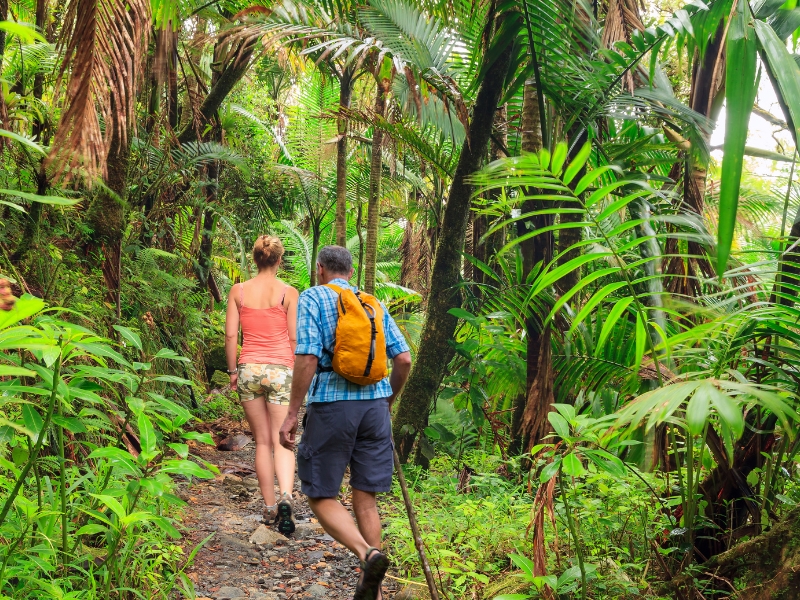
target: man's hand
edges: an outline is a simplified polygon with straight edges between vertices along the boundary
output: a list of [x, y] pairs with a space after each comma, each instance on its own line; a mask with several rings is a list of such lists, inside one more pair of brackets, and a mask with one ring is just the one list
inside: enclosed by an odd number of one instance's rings
[[294, 450], [298, 425], [297, 413], [292, 414], [291, 411], [286, 417], [280, 429], [279, 434], [280, 444], [285, 448], [289, 450]]

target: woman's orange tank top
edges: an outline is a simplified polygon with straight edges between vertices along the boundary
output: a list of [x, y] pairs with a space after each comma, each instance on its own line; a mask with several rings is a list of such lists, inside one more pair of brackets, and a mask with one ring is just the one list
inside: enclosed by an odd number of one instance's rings
[[244, 286], [240, 283], [240, 321], [243, 337], [242, 349], [238, 360], [239, 364], [274, 364], [286, 366], [292, 368], [294, 364], [294, 357], [289, 340], [287, 314], [283, 307], [286, 287], [280, 304], [266, 309], [257, 309], [244, 306]]

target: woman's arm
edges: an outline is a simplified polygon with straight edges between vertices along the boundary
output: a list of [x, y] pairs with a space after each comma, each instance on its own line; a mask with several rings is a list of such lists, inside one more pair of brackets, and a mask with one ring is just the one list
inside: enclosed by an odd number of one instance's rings
[[287, 290], [288, 305], [287, 308], [287, 323], [290, 346], [292, 353], [295, 352], [297, 344], [297, 307], [299, 295], [296, 289], [292, 287]]
[[238, 379], [238, 373], [230, 373], [236, 370], [237, 366], [238, 335], [239, 329], [239, 309], [236, 303], [236, 296], [237, 286], [242, 284], [235, 284], [231, 289], [229, 295], [226, 315], [225, 336], [225, 350], [227, 366], [229, 373], [231, 389], [236, 390]]

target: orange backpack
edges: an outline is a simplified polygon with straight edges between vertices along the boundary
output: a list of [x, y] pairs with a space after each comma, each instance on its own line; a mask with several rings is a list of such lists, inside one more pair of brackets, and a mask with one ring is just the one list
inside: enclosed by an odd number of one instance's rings
[[386, 347], [383, 323], [383, 309], [380, 303], [375, 297], [360, 291], [354, 292], [350, 289], [330, 284], [324, 284], [337, 293], [338, 321], [336, 329], [336, 337], [332, 362], [332, 370], [351, 382], [361, 385], [368, 385], [378, 383], [388, 375]]

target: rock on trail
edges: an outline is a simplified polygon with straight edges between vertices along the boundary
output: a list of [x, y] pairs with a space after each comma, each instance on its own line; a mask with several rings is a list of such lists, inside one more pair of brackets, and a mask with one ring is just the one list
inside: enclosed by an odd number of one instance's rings
[[[262, 523], [263, 502], [255, 478], [224, 474], [214, 480], [193, 482], [192, 486], [181, 486], [180, 494], [188, 503], [184, 520], [188, 532], [183, 544], [186, 553], [213, 534], [200, 550], [187, 574], [194, 583], [198, 600], [283, 600], [307, 598], [323, 598], [333, 600], [348, 600], [352, 598], [358, 576], [358, 561], [351, 553], [332, 539], [313, 518], [305, 497], [299, 491], [299, 482], [295, 494], [295, 514], [297, 529], [293, 535], [284, 537], [272, 527]], [[214, 449], [192, 449], [202, 458], [220, 466], [234, 461], [243, 467], [254, 464], [254, 448], [252, 444], [242, 450], [221, 452]], [[384, 582], [384, 599], [389, 600], [395, 596], [394, 580], [387, 578]]]

